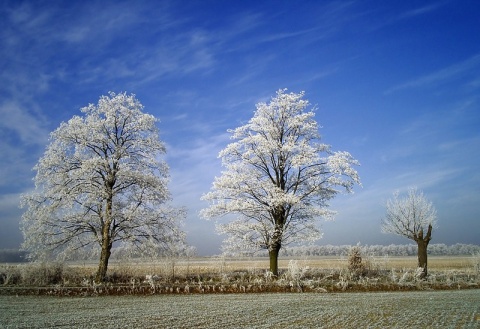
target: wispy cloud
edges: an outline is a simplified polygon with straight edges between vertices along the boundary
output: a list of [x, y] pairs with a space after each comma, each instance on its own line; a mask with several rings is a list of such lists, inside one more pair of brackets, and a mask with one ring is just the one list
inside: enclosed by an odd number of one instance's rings
[[[383, 29], [392, 25], [404, 23], [405, 20], [412, 19], [420, 19], [424, 18], [423, 16], [434, 12], [442, 7], [450, 1], [443, 1], [425, 5], [404, 11], [401, 12], [395, 11], [387, 15], [383, 14], [381, 7], [371, 9], [364, 12], [365, 17], [370, 17], [368, 20], [367, 26], [365, 27], [367, 32], [374, 32]], [[385, 8], [394, 8], [390, 6], [385, 2]]]
[[22, 237], [19, 225], [19, 220], [18, 220], [21, 216], [23, 210], [19, 208], [20, 200], [20, 194], [0, 194], [0, 215], [2, 226], [2, 230], [0, 230], [0, 241], [2, 242], [3, 248], [18, 248], [22, 240]]
[[[316, 27], [308, 29], [290, 32], [277, 33], [275, 34], [268, 35], [258, 40], [259, 43], [263, 43], [279, 41], [280, 40], [287, 39], [304, 35], [316, 32], [321, 29], [319, 28], [321, 27]], [[315, 38], [318, 38], [318, 35], [316, 35]]]
[[33, 176], [31, 169], [47, 142], [49, 134], [48, 123], [46, 119], [40, 114], [27, 111], [25, 107], [15, 102], [7, 102], [0, 105], [0, 132], [0, 145], [2, 160], [0, 163], [0, 192], [4, 187], [15, 190], [23, 189], [25, 185], [31, 184], [30, 178]]
[[[52, 81], [59, 81], [71, 83], [93, 84], [100, 81], [112, 81], [134, 77], [138, 80], [150, 81], [169, 73], [176, 74], [184, 74], [212, 66], [212, 57], [209, 52], [209, 45], [199, 41], [194, 32], [177, 33], [174, 29], [185, 20], [170, 17], [167, 4], [155, 4], [155, 20], [145, 19], [153, 4], [132, 6], [129, 2], [104, 2], [85, 5], [73, 4], [63, 11], [61, 6], [36, 6], [32, 3], [12, 5], [5, 10], [5, 18], [8, 22], [8, 28], [0, 31], [0, 55], [8, 64], [0, 75], [0, 82], [13, 94], [31, 94], [29, 87], [47, 91]], [[144, 38], [152, 38], [157, 44], [157, 49], [150, 43], [144, 43]], [[128, 47], [130, 51], [114, 52], [121, 45]]]
[[[44, 145], [48, 137], [49, 133], [47, 126], [47, 120], [37, 113], [35, 114], [28, 112], [25, 107], [13, 101], [0, 104], [0, 118], [1, 116], [0, 125], [1, 131], [6, 135], [15, 136], [15, 140], [19, 139], [23, 144]], [[5, 140], [6, 136], [2, 139]]]
[[439, 3], [434, 3], [420, 7], [408, 11], [403, 13], [399, 16], [399, 19], [402, 19], [414, 17], [432, 12], [445, 5], [445, 2], [437, 2]]
[[[414, 163], [424, 159], [429, 159], [430, 156], [441, 156], [441, 161], [448, 166], [454, 166], [455, 158], [464, 157], [466, 152], [472, 156], [476, 154], [480, 155], [472, 144], [480, 140], [480, 132], [470, 131], [462, 131], [462, 127], [465, 127], [478, 121], [478, 103], [472, 100], [467, 99], [450, 104], [445, 104], [443, 108], [439, 108], [434, 112], [424, 113], [413, 118], [407, 123], [400, 127], [392, 141], [391, 145], [387, 147], [382, 159], [391, 164], [406, 158], [415, 159]], [[432, 157], [429, 161], [434, 161]], [[453, 147], [463, 145], [462, 147]]]
[[[0, 195], [0, 209], [3, 210], [7, 209], [15, 213], [18, 213], [18, 209], [20, 204], [20, 194], [4, 194]], [[3, 215], [7, 215], [4, 212]]]
[[468, 59], [458, 63], [449, 66], [427, 75], [422, 76], [402, 84], [393, 87], [384, 92], [387, 94], [390, 94], [401, 90], [413, 88], [422, 88], [434, 86], [450, 80], [456, 79], [470, 72], [470, 70], [480, 67], [480, 54], [476, 54]]
[[[201, 200], [201, 196], [208, 191], [214, 180], [214, 176], [219, 176], [221, 171], [221, 161], [218, 157], [218, 152], [226, 146], [229, 141], [229, 135], [225, 133], [192, 140], [188, 143], [176, 146], [171, 145], [167, 145], [167, 161], [171, 168], [171, 182], [170, 186], [174, 204], [188, 207], [187, 221], [189, 226], [185, 227], [187, 232], [192, 232], [188, 235], [190, 243], [201, 247], [199, 253], [206, 253], [219, 247], [222, 238], [214, 234], [215, 229], [215, 225], [214, 221], [207, 221], [199, 218], [199, 211], [203, 208], [209, 206], [206, 202]], [[208, 235], [208, 241], [204, 240]]]

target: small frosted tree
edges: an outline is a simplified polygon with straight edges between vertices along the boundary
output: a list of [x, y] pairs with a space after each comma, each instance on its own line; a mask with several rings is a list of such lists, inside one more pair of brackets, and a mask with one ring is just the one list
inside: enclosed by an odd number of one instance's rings
[[348, 268], [350, 272], [351, 275], [355, 278], [357, 278], [362, 276], [367, 273], [367, 268], [362, 256], [362, 252], [360, 246], [358, 245], [350, 248], [348, 256]]
[[46, 258], [67, 259], [80, 251], [100, 254], [96, 282], [104, 281], [107, 272], [108, 262], [114, 245], [132, 250], [138, 254], [154, 254], [174, 244], [183, 243], [184, 235], [179, 226], [185, 215], [183, 209], [177, 209], [168, 205], [170, 195], [167, 188], [168, 178], [168, 166], [159, 158], [165, 151], [164, 145], [159, 139], [155, 116], [142, 113], [143, 107], [134, 95], [109, 93], [109, 96], [101, 96], [97, 105], [91, 104], [81, 109], [83, 117], [75, 116], [51, 133], [51, 141], [44, 154], [34, 168], [37, 172], [35, 179], [35, 191], [22, 196], [22, 204], [26, 209], [22, 219], [22, 228], [25, 240], [23, 247], [33, 259]]
[[234, 220], [217, 225], [217, 231], [228, 235], [224, 245], [227, 249], [236, 251], [245, 250], [254, 252], [263, 249], [268, 249], [270, 261], [270, 270], [274, 275], [278, 275], [278, 255], [282, 245], [294, 242], [304, 243], [317, 240], [322, 236], [317, 224], [317, 218], [330, 219], [335, 212], [328, 210], [328, 201], [337, 195], [341, 190], [351, 192], [354, 184], [359, 184], [358, 173], [352, 168], [359, 163], [347, 152], [332, 152], [329, 145], [321, 143], [317, 123], [314, 119], [314, 110], [308, 111], [309, 102], [303, 99], [304, 93], [288, 93], [280, 89], [268, 104], [258, 103], [253, 118], [245, 125], [229, 131], [235, 141], [222, 150], [219, 155], [225, 168], [221, 176], [216, 178], [210, 192], [204, 195], [203, 199], [212, 202], [209, 207], [201, 211], [201, 215], [207, 219], [234, 213], [238, 217]]
[[410, 188], [406, 197], [400, 198], [398, 192], [395, 192], [393, 198], [387, 201], [386, 206], [386, 214], [382, 221], [382, 231], [385, 233], [392, 233], [398, 235], [403, 236], [416, 242], [418, 247], [417, 251], [418, 259], [418, 267], [423, 269], [421, 277], [427, 276], [427, 247], [431, 239], [432, 230], [436, 223], [436, 211], [432, 203], [425, 198], [422, 192], [414, 188]]

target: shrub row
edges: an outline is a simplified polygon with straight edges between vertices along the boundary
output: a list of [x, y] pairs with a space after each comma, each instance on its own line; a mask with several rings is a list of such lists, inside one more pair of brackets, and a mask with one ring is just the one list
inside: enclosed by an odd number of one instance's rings
[[287, 268], [282, 270], [275, 279], [270, 272], [252, 271], [235, 271], [223, 273], [205, 273], [201, 275], [178, 275], [174, 277], [151, 274], [142, 276], [136, 271], [130, 272], [126, 270], [109, 273], [107, 282], [95, 285], [92, 274], [79, 267], [73, 267], [58, 263], [36, 263], [17, 265], [0, 266], [0, 294], [77, 295], [171, 294], [214, 293], [303, 292], [379, 291], [436, 289], [480, 288], [480, 273], [474, 266], [460, 270], [431, 271], [426, 279], [420, 279], [416, 273], [416, 269], [387, 270], [374, 266], [363, 259], [358, 250], [352, 249], [348, 262], [348, 269], [322, 269], [303, 266], [296, 261], [290, 261]]

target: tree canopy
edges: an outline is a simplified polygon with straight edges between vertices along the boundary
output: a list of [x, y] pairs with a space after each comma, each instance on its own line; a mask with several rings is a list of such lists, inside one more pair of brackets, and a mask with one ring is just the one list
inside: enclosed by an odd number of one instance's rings
[[432, 203], [428, 201], [422, 192], [413, 187], [409, 189], [407, 195], [401, 198], [398, 191], [394, 193], [393, 198], [389, 199], [386, 204], [386, 214], [382, 221], [382, 232], [386, 233], [390, 233], [402, 236], [412, 240], [417, 241], [420, 232], [427, 232], [430, 225], [433, 227], [436, 225], [436, 211]]
[[107, 96], [101, 96], [97, 105], [91, 104], [81, 109], [83, 116], [75, 116], [51, 133], [50, 143], [36, 165], [35, 190], [22, 197], [22, 204], [26, 209], [22, 219], [22, 228], [25, 239], [23, 246], [31, 257], [66, 259], [79, 252], [100, 252], [100, 262], [96, 280], [104, 280], [111, 250], [114, 245], [131, 248], [142, 253], [155, 253], [171, 244], [183, 241], [184, 235], [179, 226], [184, 217], [184, 210], [169, 206], [170, 195], [167, 187], [168, 179], [168, 165], [160, 158], [166, 148], [159, 138], [155, 117], [142, 112], [144, 106], [132, 95], [111, 93]]
[[211, 202], [209, 207], [201, 211], [201, 215], [207, 219], [232, 214], [238, 215], [236, 219], [217, 225], [218, 232], [228, 234], [225, 247], [231, 250], [254, 250], [268, 249], [270, 254], [270, 269], [275, 274], [278, 269], [276, 261], [281, 244], [314, 241], [322, 236], [316, 220], [322, 217], [328, 219], [332, 218], [334, 212], [328, 209], [328, 202], [341, 191], [352, 192], [353, 185], [361, 183], [357, 171], [352, 167], [360, 164], [347, 152], [333, 152], [329, 145], [321, 143], [317, 123], [314, 119], [314, 110], [306, 111], [310, 104], [304, 97], [304, 93], [288, 93], [284, 89], [278, 91], [269, 103], [258, 103], [253, 117], [244, 125], [229, 131], [234, 141], [218, 154], [225, 169], [220, 176], [216, 178], [210, 192], [204, 195], [203, 199]]
[[415, 188], [410, 188], [406, 196], [402, 198], [399, 197], [399, 193], [395, 192], [393, 198], [388, 200], [386, 206], [386, 214], [382, 221], [382, 231], [385, 233], [392, 233], [398, 235], [403, 236], [416, 242], [418, 249], [417, 253], [418, 257], [418, 267], [422, 267], [421, 278], [427, 276], [427, 248], [431, 238], [433, 228], [436, 224], [436, 211], [432, 203], [427, 200], [423, 193]]

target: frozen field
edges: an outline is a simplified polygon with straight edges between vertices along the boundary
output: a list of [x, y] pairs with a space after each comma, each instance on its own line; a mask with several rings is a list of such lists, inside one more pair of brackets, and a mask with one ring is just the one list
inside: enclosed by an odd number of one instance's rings
[[70, 297], [0, 296], [0, 328], [208, 328], [414, 328], [480, 328], [480, 290], [463, 290], [461, 291], [438, 291], [375, 293], [307, 294], [238, 294], [224, 295], [220, 294], [200, 295], [113, 296], [74, 298]]

